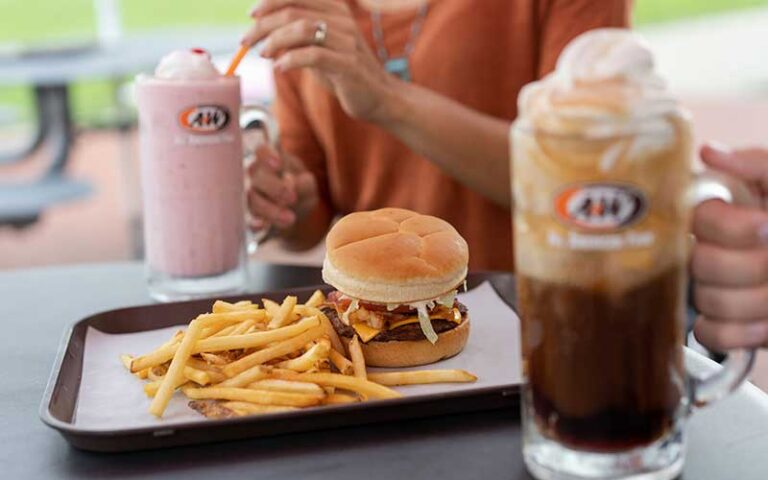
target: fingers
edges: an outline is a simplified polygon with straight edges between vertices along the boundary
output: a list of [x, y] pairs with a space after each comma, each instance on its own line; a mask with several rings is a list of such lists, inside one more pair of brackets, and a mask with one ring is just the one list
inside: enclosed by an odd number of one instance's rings
[[306, 9], [294, 7], [288, 7], [263, 16], [257, 17], [252, 25], [241, 40], [241, 44], [248, 45], [253, 45], [265, 39], [276, 30], [282, 27], [301, 21], [312, 25], [313, 30], [319, 20], [325, 21], [328, 25], [329, 32], [341, 33], [342, 32], [348, 32], [355, 28], [353, 19], [349, 18], [327, 13], [322, 13]]
[[275, 63], [275, 68], [284, 71], [307, 67], [316, 68], [323, 71], [340, 72], [350, 70], [352, 67], [347, 57], [339, 53], [321, 47], [311, 46], [288, 51], [280, 56]]
[[703, 284], [718, 285], [726, 287], [744, 287], [768, 283], [768, 249], [744, 250], [738, 250], [723, 248], [713, 244], [699, 242], [694, 246], [691, 262], [691, 268], [694, 278]]
[[705, 164], [714, 169], [737, 177], [745, 180], [757, 182], [764, 187], [768, 187], [768, 150], [756, 148], [739, 150], [732, 150], [725, 146], [717, 144], [711, 143], [701, 148], [701, 157]]
[[768, 246], [768, 212], [725, 203], [720, 200], [711, 200], [698, 205], [694, 212], [693, 233], [699, 241], [710, 243], [725, 247], [740, 249], [747, 249]]
[[282, 156], [276, 149], [266, 142], [261, 142], [256, 148], [254, 152], [257, 160], [249, 166], [254, 167], [260, 163], [264, 163], [277, 173], [284, 169], [284, 161]]
[[747, 323], [762, 318], [768, 317], [768, 285], [739, 288], [730, 288], [717, 285], [695, 284], [694, 297], [696, 306], [702, 314], [711, 318], [721, 318], [733, 323]]
[[[264, 43], [261, 53], [262, 57], [267, 58], [274, 58], [280, 52], [288, 49], [292, 49], [314, 45], [314, 39], [317, 28], [317, 22], [309, 19], [302, 19], [276, 29], [267, 38]], [[322, 45], [323, 48], [345, 51], [351, 50], [355, 45], [354, 37], [342, 33], [337, 29], [328, 27], [326, 39]]]
[[698, 318], [694, 331], [698, 341], [711, 350], [722, 352], [737, 348], [756, 348], [768, 345], [768, 317], [759, 321], [745, 324], [731, 323], [715, 320], [709, 317], [704, 316]]
[[[738, 347], [751, 348], [768, 345], [768, 247], [768, 213], [760, 209], [727, 204], [719, 200], [711, 200], [700, 205], [695, 209], [693, 230], [698, 242], [694, 249], [691, 265], [696, 284], [694, 292], [695, 301], [703, 316], [697, 321], [695, 332], [700, 342], [711, 349], [722, 351]], [[734, 178], [747, 181], [754, 191], [764, 190], [768, 183], [768, 151], [759, 149], [733, 151], [725, 147], [712, 144], [702, 147], [701, 156], [705, 164]]]
[[270, 224], [282, 229], [291, 227], [296, 222], [296, 217], [293, 211], [271, 201], [258, 191], [254, 189], [249, 189], [247, 198], [249, 209], [255, 220], [260, 219], [266, 224]]
[[297, 197], [294, 185], [290, 182], [286, 181], [283, 171], [284, 165], [282, 158], [270, 146], [262, 145], [256, 150], [256, 160], [248, 166], [249, 190], [255, 190], [271, 202], [277, 204], [282, 207], [289, 207], [296, 203]]
[[248, 227], [251, 231], [256, 232], [261, 231], [269, 225], [266, 220], [262, 217], [252, 217], [248, 219]]
[[284, 163], [286, 172], [287, 170], [295, 174], [299, 174], [308, 171], [304, 163], [301, 159], [296, 156], [286, 152], [282, 152], [281, 158]]

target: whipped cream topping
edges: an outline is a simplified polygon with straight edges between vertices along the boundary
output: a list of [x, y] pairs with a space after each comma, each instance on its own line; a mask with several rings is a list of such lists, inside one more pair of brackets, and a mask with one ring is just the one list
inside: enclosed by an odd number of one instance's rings
[[212, 63], [210, 55], [207, 51], [200, 49], [192, 49], [190, 50], [179, 50], [173, 51], [163, 57], [159, 63], [155, 71], [155, 76], [158, 78], [172, 80], [202, 80], [213, 79], [221, 76], [221, 74]]
[[542, 130], [559, 134], [579, 134], [594, 137], [602, 137], [640, 131], [667, 132], [670, 125], [665, 116], [678, 113], [677, 101], [668, 93], [665, 82], [656, 74], [653, 55], [645, 41], [638, 35], [627, 29], [608, 28], [589, 31], [575, 38], [564, 50], [558, 60], [555, 71], [543, 78], [524, 87], [519, 98], [519, 117], [521, 122]]

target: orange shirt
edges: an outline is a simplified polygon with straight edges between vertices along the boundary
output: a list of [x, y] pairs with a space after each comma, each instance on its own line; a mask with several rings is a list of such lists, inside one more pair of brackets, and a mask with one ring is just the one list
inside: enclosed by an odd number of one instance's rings
[[[513, 270], [511, 213], [450, 177], [429, 160], [414, 153], [396, 138], [377, 126], [348, 117], [335, 98], [304, 70], [276, 75], [277, 96], [275, 110], [279, 125], [282, 148], [302, 159], [319, 180], [322, 200], [339, 214], [388, 206], [405, 208], [440, 217], [452, 223], [468, 242], [470, 249], [470, 269]], [[510, 121], [516, 117], [516, 100], [521, 87], [551, 71], [561, 50], [572, 38], [585, 31], [599, 27], [628, 25], [630, 1], [612, 0], [432, 0], [410, 58], [412, 81], [479, 111]], [[382, 15], [384, 38], [390, 58], [401, 54], [407, 42], [416, 11]], [[375, 53], [370, 13], [351, 2], [352, 9], [361, 31]]]

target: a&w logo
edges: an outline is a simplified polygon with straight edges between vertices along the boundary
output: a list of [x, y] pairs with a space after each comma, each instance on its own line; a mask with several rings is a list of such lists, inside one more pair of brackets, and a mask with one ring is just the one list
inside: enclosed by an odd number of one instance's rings
[[194, 106], [186, 109], [179, 114], [179, 122], [183, 128], [196, 133], [213, 133], [224, 129], [228, 124], [230, 117], [228, 110], [224, 106], [210, 105], [203, 105], [199, 106]]
[[646, 209], [646, 199], [641, 191], [629, 185], [605, 183], [589, 183], [571, 186], [560, 192], [555, 199], [555, 211], [558, 218], [567, 224], [574, 225], [587, 230], [600, 231], [614, 230], [629, 226], [641, 219]]

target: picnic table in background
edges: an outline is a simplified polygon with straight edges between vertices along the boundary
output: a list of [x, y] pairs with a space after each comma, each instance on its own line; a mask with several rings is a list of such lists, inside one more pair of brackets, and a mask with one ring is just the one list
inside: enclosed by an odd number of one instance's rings
[[29, 143], [18, 151], [0, 153], [0, 164], [21, 161], [47, 143], [51, 147], [45, 173], [35, 181], [23, 183], [0, 182], [0, 224], [23, 226], [34, 222], [45, 209], [55, 204], [87, 195], [91, 188], [89, 184], [67, 177], [64, 173], [74, 138], [73, 122], [68, 100], [71, 84], [84, 80], [104, 80], [121, 81], [141, 71], [151, 71], [160, 57], [172, 50], [194, 46], [203, 46], [213, 54], [231, 52], [237, 47], [240, 32], [235, 28], [191, 28], [187, 27], [122, 35], [109, 41], [16, 49], [0, 49], [0, 86], [29, 85], [33, 91], [36, 116], [35, 130]]

